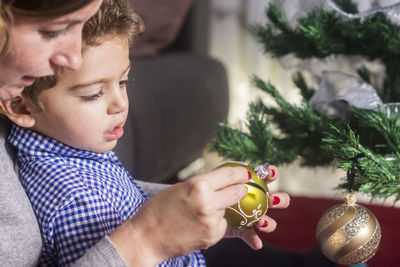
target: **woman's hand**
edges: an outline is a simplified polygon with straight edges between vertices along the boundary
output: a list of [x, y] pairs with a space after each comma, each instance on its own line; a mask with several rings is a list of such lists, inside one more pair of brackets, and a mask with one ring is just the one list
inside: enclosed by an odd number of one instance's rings
[[220, 240], [226, 233], [227, 223], [224, 217], [225, 209], [247, 195], [247, 188], [244, 184], [248, 181], [247, 169], [240, 167], [224, 167], [192, 178], [186, 181], [172, 186], [156, 195], [146, 202], [130, 220], [122, 225], [110, 236], [114, 244], [128, 264], [139, 266], [153, 266], [169, 258], [188, 254], [198, 250], [207, 248]]
[[[261, 249], [263, 245], [261, 240], [254, 228], [257, 228], [258, 231], [265, 233], [269, 233], [274, 231], [277, 225], [276, 221], [269, 217], [264, 215], [253, 228], [238, 229], [228, 228], [225, 237], [236, 237], [240, 238], [248, 244], [252, 249], [256, 250]], [[270, 194], [269, 201], [269, 208], [274, 208], [283, 209], [289, 206], [290, 198], [288, 194], [282, 192]]]
[[[235, 230], [227, 229], [227, 223], [224, 217], [225, 209], [234, 204], [247, 195], [247, 188], [244, 184], [248, 181], [248, 171], [242, 167], [222, 167], [208, 173], [196, 176], [186, 181], [172, 186], [162, 191], [147, 201], [131, 219], [119, 227], [110, 237], [122, 256], [128, 264], [136, 266], [153, 266], [169, 258], [189, 254], [200, 249], [205, 249], [215, 244], [223, 237], [240, 237], [255, 249], [262, 247], [261, 241], [253, 229]], [[263, 232], [269, 232], [274, 230], [276, 224], [271, 218], [264, 216], [256, 226]], [[279, 197], [280, 203], [271, 207], [284, 208], [289, 204], [289, 197], [284, 193], [275, 193], [270, 196], [273, 202], [274, 197]], [[270, 181], [276, 178], [277, 174], [273, 178], [269, 177]], [[268, 226], [264, 227], [267, 220]]]
[[[255, 227], [259, 232], [268, 233], [273, 232], [275, 229], [277, 224], [275, 220], [265, 215], [264, 215], [253, 228], [238, 229], [228, 228], [225, 237], [236, 237], [240, 238], [248, 244], [252, 249], [257, 250], [263, 247], [262, 241], [255, 230]], [[269, 203], [268, 207], [271, 208], [283, 209], [288, 207], [290, 202], [290, 196], [286, 193], [281, 192], [277, 192], [269, 195]], [[271, 165], [269, 167], [268, 174], [266, 182], [269, 183], [273, 181], [278, 177], [278, 173], [276, 167]]]

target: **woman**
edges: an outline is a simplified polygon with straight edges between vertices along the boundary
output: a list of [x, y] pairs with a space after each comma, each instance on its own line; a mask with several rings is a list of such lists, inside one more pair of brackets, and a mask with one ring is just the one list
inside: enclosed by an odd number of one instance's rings
[[[262, 243], [253, 229], [242, 231], [227, 231], [226, 222], [223, 217], [225, 208], [235, 203], [248, 193], [244, 185], [248, 180], [247, 170], [240, 168], [223, 168], [218, 170], [195, 177], [186, 182], [172, 186], [151, 198], [132, 219], [120, 226], [115, 232], [104, 238], [83, 257], [77, 262], [78, 266], [117, 265], [152, 266], [168, 258], [188, 254], [199, 249], [204, 249], [216, 243], [224, 236], [239, 236], [253, 248], [258, 249], [262, 247]], [[1, 51], [0, 64], [0, 98], [7, 101], [19, 95], [23, 87], [32, 84], [38, 76], [53, 75], [56, 65], [76, 69], [81, 66], [81, 33], [83, 25], [96, 11], [102, 0], [78, 0], [70, 1], [48, 0], [2, 0], [0, 28]], [[1, 246], [0, 265], [9, 266], [23, 266], [36, 265], [41, 245], [40, 235], [37, 224], [28, 200], [13, 169], [13, 159], [7, 153], [4, 140], [7, 130], [6, 122], [2, 121], [0, 132], [0, 162], [5, 166], [1, 166], [0, 194]], [[260, 231], [267, 232], [274, 230], [276, 223], [270, 218], [266, 217], [257, 226]], [[285, 193], [276, 193], [271, 196], [281, 200], [275, 207], [282, 208], [288, 206], [289, 198]]]

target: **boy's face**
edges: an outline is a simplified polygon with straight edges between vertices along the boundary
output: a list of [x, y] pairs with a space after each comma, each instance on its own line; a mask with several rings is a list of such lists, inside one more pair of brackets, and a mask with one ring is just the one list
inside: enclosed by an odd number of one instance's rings
[[32, 115], [35, 119], [34, 130], [70, 146], [81, 149], [99, 153], [112, 150], [123, 133], [123, 128], [128, 112], [128, 102], [126, 87], [130, 66], [128, 42], [122, 39], [115, 37], [106, 39], [101, 45], [94, 47], [89, 47], [84, 51], [82, 68], [78, 70], [64, 70], [56, 86], [41, 93], [39, 100], [41, 107], [40, 111], [32, 111]]

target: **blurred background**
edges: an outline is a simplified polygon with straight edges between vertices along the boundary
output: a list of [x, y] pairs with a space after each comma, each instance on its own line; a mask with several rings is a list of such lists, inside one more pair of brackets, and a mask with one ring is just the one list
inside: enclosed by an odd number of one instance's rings
[[[264, 24], [268, 22], [264, 11], [270, 2], [281, 8], [292, 27], [296, 26], [296, 19], [302, 16], [313, 8], [320, 5], [326, 1], [314, 0], [286, 0], [254, 0], [250, 1], [240, 0], [223, 1], [219, 0], [210, 0], [210, 29], [209, 54], [223, 63], [228, 73], [230, 95], [228, 120], [232, 125], [239, 124], [245, 120], [249, 102], [259, 97], [264, 97], [264, 103], [268, 103], [269, 99], [259, 93], [258, 89], [251, 85], [250, 81], [251, 75], [255, 74], [262, 79], [275, 85], [285, 99], [292, 103], [298, 103], [300, 98], [299, 91], [292, 82], [293, 67], [301, 67], [308, 70], [313, 74], [318, 74], [322, 71], [321, 64], [327, 65], [332, 70], [356, 69], [357, 65], [355, 59], [351, 62], [347, 59], [326, 59], [322, 63], [315, 60], [300, 64], [296, 58], [288, 56], [282, 59], [278, 60], [264, 54], [262, 46], [250, 32], [250, 27], [255, 24]], [[297, 163], [279, 167], [280, 174], [279, 179], [270, 186], [272, 190], [282, 190], [294, 195], [317, 197], [342, 198], [343, 194], [333, 189], [340, 183], [340, 179], [345, 177], [345, 173], [332, 167], [300, 168]], [[364, 12], [375, 6], [389, 6], [399, 1], [393, 0], [372, 1], [366, 0], [364, 1], [354, 1], [358, 6], [359, 12]], [[223, 160], [214, 153], [206, 152], [204, 170], [209, 169], [217, 165]], [[372, 202], [393, 206], [393, 199], [381, 200], [375, 200]], [[370, 197], [358, 193], [358, 199], [363, 202], [370, 203]], [[374, 68], [379, 69], [379, 63]]]
[[[131, 0], [136, 11], [143, 19], [146, 29], [133, 46], [131, 53], [132, 70], [129, 78], [135, 81], [128, 86], [130, 110], [124, 129], [124, 135], [119, 141], [115, 150], [124, 166], [136, 179], [161, 183], [175, 183], [214, 169], [226, 160], [209, 149], [221, 121], [240, 128], [246, 120], [249, 103], [259, 98], [268, 106], [275, 102], [250, 83], [253, 74], [264, 80], [272, 83], [289, 103], [299, 103], [301, 99], [299, 92], [292, 82], [293, 71], [297, 69], [308, 70], [307, 82], [317, 89], [318, 78], [323, 70], [339, 70], [354, 73], [363, 60], [357, 57], [329, 57], [320, 61], [312, 59], [301, 62], [291, 55], [276, 59], [263, 53], [263, 48], [250, 31], [251, 25], [267, 23], [265, 11], [269, 3], [274, 3], [284, 12], [290, 26], [295, 27], [298, 18], [325, 1], [315, 0]], [[274, 233], [264, 236], [267, 242], [282, 250], [277, 259], [288, 258], [300, 259], [296, 251], [302, 251], [300, 257], [305, 257], [304, 266], [321, 266], [312, 261], [322, 257], [316, 246], [315, 231], [318, 220], [324, 212], [335, 204], [343, 203], [344, 193], [335, 189], [347, 174], [334, 167], [302, 167], [296, 162], [279, 166], [279, 179], [269, 185], [270, 191], [286, 191], [293, 197], [290, 207], [284, 211], [271, 209], [267, 213], [279, 221], [279, 226]], [[370, 266], [394, 266], [400, 260], [391, 248], [398, 246], [398, 230], [399, 210], [393, 207], [393, 198], [385, 200], [373, 200], [368, 206], [381, 222], [384, 242]], [[356, 1], [360, 12], [368, 10], [375, 5], [387, 6], [399, 1], [387, 1], [362, 0]], [[378, 74], [385, 72], [379, 62], [370, 62], [368, 67]], [[358, 203], [370, 203], [370, 196], [357, 194]], [[392, 261], [394, 265], [381, 265]]]
[[[251, 75], [255, 74], [259, 77], [274, 84], [284, 98], [293, 103], [298, 102], [300, 98], [298, 90], [294, 86], [291, 79], [292, 73], [286, 66], [296, 64], [294, 57], [278, 61], [264, 54], [262, 47], [250, 32], [251, 25], [258, 24], [263, 24], [267, 22], [265, 10], [270, 2], [281, 6], [289, 20], [294, 25], [297, 18], [323, 1], [280, 1], [254, 0], [250, 1], [240, 0], [223, 1], [219, 0], [210, 0], [208, 4], [209, 28], [208, 54], [223, 64], [227, 72], [229, 88], [229, 110], [227, 119], [230, 124], [239, 126], [245, 120], [249, 102], [259, 97], [266, 97], [261, 95], [258, 89], [251, 85], [250, 80]], [[330, 197], [343, 198], [342, 194], [334, 190], [345, 175], [343, 171], [330, 167], [300, 168], [297, 163], [279, 167], [279, 180], [270, 185], [272, 191], [281, 190], [294, 195], [318, 197]], [[178, 173], [179, 179], [184, 179], [195, 174], [211, 170], [221, 164], [224, 160], [215, 153], [205, 149], [203, 156]], [[360, 10], [365, 10], [371, 7], [371, 1], [360, 1]], [[367, 196], [359, 195], [360, 200], [370, 202]], [[331, 64], [343, 69], [344, 62]], [[383, 5], [387, 5], [391, 1], [381, 1]], [[385, 201], [389, 205], [393, 205], [392, 201]], [[268, 98], [263, 101], [268, 104]]]
[[[298, 103], [300, 99], [299, 93], [292, 81], [293, 69], [303, 69], [311, 73], [308, 81], [317, 84], [317, 77], [325, 68], [351, 71], [359, 66], [360, 58], [326, 58], [323, 62], [315, 60], [300, 62], [294, 57], [286, 56], [278, 60], [264, 54], [262, 48], [250, 31], [251, 25], [267, 23], [265, 10], [269, 3], [273, 3], [282, 9], [291, 27], [296, 26], [296, 19], [326, 1], [318, 0], [171, 0], [166, 1], [150, 0], [131, 0], [136, 11], [144, 21], [146, 29], [133, 46], [132, 54], [133, 70], [130, 77], [135, 81], [128, 90], [131, 108], [125, 128], [125, 133], [115, 149], [125, 167], [138, 179], [155, 182], [174, 182], [186, 179], [196, 174], [212, 170], [225, 160], [209, 150], [209, 145], [215, 133], [219, 128], [218, 123], [226, 121], [232, 125], [240, 127], [245, 119], [249, 102], [261, 97], [264, 103], [273, 105], [272, 101], [251, 84], [250, 79], [253, 74], [272, 83], [286, 100], [292, 103]], [[286, 191], [293, 196], [325, 197], [343, 199], [343, 194], [334, 189], [345, 176], [344, 172], [333, 167], [318, 167], [310, 168], [302, 167], [296, 162], [292, 164], [279, 166], [279, 179], [270, 185], [272, 191]], [[360, 12], [368, 10], [374, 5], [387, 6], [397, 2], [393, 0], [366, 0], [356, 1]], [[393, 205], [393, 199], [373, 200], [376, 204]], [[379, 63], [370, 63], [378, 74], [381, 70]], [[360, 201], [369, 202], [370, 198], [361, 194], [358, 197]]]

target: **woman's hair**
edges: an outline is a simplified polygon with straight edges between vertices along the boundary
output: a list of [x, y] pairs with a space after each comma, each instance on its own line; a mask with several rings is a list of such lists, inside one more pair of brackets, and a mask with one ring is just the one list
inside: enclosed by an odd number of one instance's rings
[[[133, 10], [130, 6], [127, 0], [104, 0], [97, 13], [86, 22], [83, 28], [82, 34], [83, 44], [83, 54], [86, 47], [94, 47], [99, 45], [109, 36], [113, 36], [127, 38], [129, 46], [132, 46], [134, 41], [140, 33], [144, 31], [144, 25], [141, 19]], [[55, 75], [38, 78], [32, 86], [25, 87], [22, 93], [30, 99], [34, 105], [40, 108], [39, 99], [39, 95], [45, 90], [55, 86], [58, 78], [62, 73], [63, 67], [58, 67]]]
[[0, 0], [0, 57], [4, 55], [6, 50], [6, 47], [8, 36], [7, 28], [9, 23], [10, 22], [12, 17], [11, 14], [10, 6], [5, 4], [2, 0]]
[[0, 0], [0, 56], [3, 56], [7, 51], [7, 46], [8, 36], [7, 27], [12, 21], [14, 16], [20, 16], [42, 18], [52, 18], [69, 14], [82, 8], [94, 1], [95, 0]]
[[45, 17], [52, 18], [64, 15], [69, 14], [78, 10], [93, 2], [95, 0], [2, 0], [2, 5], [11, 9], [11, 12], [15, 15], [25, 16], [32, 17]]

